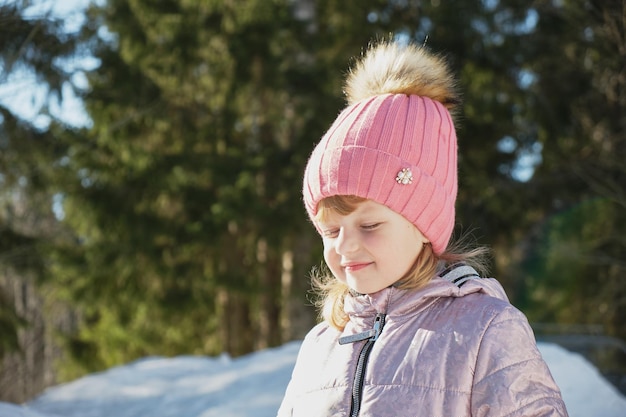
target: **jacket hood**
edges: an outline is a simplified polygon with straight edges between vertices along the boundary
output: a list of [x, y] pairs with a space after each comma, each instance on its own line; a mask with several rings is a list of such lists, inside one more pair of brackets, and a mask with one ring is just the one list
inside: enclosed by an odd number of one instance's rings
[[372, 294], [354, 295], [350, 294], [346, 297], [344, 307], [346, 313], [351, 317], [368, 317], [377, 313], [383, 313], [394, 316], [401, 316], [409, 313], [413, 314], [426, 308], [436, 300], [441, 298], [452, 297], [457, 298], [476, 293], [480, 293], [509, 302], [502, 285], [494, 278], [480, 278], [478, 274], [473, 268], [466, 265], [460, 265], [441, 272], [424, 286], [418, 289], [402, 290], [391, 286]]

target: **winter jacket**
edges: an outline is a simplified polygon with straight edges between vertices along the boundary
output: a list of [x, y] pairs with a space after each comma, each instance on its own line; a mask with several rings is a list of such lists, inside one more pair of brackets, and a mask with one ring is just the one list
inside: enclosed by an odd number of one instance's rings
[[345, 310], [351, 319], [342, 332], [323, 322], [313, 328], [303, 341], [290, 383], [278, 413], [279, 417], [296, 416], [425, 417], [504, 416], [568, 416], [560, 392], [539, 352], [526, 317], [509, 303], [502, 287], [495, 279], [478, 279], [474, 269], [462, 266], [435, 278], [426, 286], [418, 290], [402, 290], [390, 287], [369, 295], [348, 295], [345, 301]]

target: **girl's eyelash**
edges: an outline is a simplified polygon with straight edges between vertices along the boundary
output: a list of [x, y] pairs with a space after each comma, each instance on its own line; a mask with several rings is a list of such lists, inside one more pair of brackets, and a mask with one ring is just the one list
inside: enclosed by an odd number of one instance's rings
[[[330, 238], [335, 237], [339, 234], [339, 229], [325, 229], [327, 230], [322, 230], [322, 233], [323, 237], [328, 237]], [[363, 230], [369, 231], [367, 230], [373, 230], [380, 226], [383, 222], [376, 222], [378, 223], [364, 224], [360, 226]]]

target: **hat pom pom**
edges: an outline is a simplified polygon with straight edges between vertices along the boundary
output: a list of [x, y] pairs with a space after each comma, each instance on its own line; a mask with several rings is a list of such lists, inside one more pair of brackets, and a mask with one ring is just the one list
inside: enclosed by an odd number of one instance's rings
[[403, 45], [390, 41], [385, 41], [370, 46], [364, 55], [351, 70], [346, 80], [345, 91], [349, 105], [376, 95], [391, 94], [398, 94], [415, 95], [432, 99], [441, 103], [451, 112], [461, 102], [454, 78], [450, 72], [444, 59], [431, 53], [424, 47], [417, 46], [413, 44]]

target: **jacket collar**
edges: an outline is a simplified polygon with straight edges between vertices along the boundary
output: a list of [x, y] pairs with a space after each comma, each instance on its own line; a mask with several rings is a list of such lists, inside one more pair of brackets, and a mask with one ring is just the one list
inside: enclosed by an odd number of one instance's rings
[[345, 312], [352, 318], [360, 318], [371, 317], [378, 313], [384, 313], [390, 316], [401, 316], [409, 314], [414, 314], [426, 308], [438, 298], [447, 297], [461, 297], [474, 293], [481, 292], [493, 297], [508, 301], [507, 297], [500, 283], [492, 278], [480, 278], [478, 274], [473, 268], [463, 264], [459, 264], [445, 269], [420, 289], [402, 290], [392, 286], [381, 290], [375, 293], [362, 295], [352, 294], [347, 295], [344, 305]]

